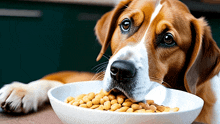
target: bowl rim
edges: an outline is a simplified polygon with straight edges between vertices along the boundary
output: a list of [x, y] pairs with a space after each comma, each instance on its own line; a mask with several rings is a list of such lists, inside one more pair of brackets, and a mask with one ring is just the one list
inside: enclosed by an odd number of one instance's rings
[[[58, 103], [67, 107], [71, 107], [75, 109], [79, 110], [83, 109], [84, 111], [101, 113], [104, 112], [107, 114], [111, 114], [128, 115], [166, 115], [179, 114], [188, 112], [200, 109], [202, 109], [204, 105], [204, 101], [203, 99], [199, 97], [194, 94], [192, 94], [188, 92], [175, 89], [168, 88], [168, 89], [173, 90], [176, 92], [181, 92], [185, 93], [189, 95], [192, 95], [202, 102], [201, 105], [189, 110], [181, 110], [180, 108], [180, 111], [174, 112], [169, 112], [153, 113], [132, 113], [124, 112], [108, 111], [103, 111], [94, 109], [84, 108], [76, 106], [71, 105], [57, 99], [52, 95], [52, 91], [57, 89], [58, 88], [65, 87], [69, 85], [73, 85], [77, 83], [88, 82], [97, 82], [95, 81], [81, 81], [83, 82], [78, 82], [70, 83], [59, 86], [52, 88], [47, 92], [49, 100], [51, 101], [51, 99]], [[54, 109], [53, 106], [52, 108]]]

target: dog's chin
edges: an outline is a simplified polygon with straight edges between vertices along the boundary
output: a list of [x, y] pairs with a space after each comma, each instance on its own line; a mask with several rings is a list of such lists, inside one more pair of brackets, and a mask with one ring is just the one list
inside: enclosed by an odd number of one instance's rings
[[[154, 90], [154, 87], [158, 86], [158, 83], [154, 82], [148, 83], [142, 83], [135, 81], [131, 80], [133, 81], [126, 82], [126, 84], [122, 82], [110, 81], [112, 82], [107, 82], [103, 83], [105, 84], [103, 88], [103, 89], [108, 92], [115, 91], [119, 91], [123, 93], [123, 94], [134, 102], [144, 102], [144, 103], [146, 102], [145, 97], [153, 88]], [[147, 84], [152, 84], [150, 85], [145, 85]]]

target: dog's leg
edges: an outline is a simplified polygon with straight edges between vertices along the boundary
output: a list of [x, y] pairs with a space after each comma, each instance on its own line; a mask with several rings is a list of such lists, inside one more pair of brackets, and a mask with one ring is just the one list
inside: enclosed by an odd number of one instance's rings
[[30, 82], [29, 84], [25, 84], [18, 82], [14, 82], [10, 84], [5, 85], [4, 87], [0, 89], [0, 104], [2, 108], [3, 109], [7, 112], [15, 112], [17, 113], [22, 112], [27, 113], [33, 110], [36, 111], [37, 111], [38, 106], [39, 106], [48, 101], [47, 93], [50, 88], [57, 86], [62, 85], [62, 83], [57, 81], [47, 80], [38, 80], [36, 81]]
[[21, 113], [19, 112], [27, 113], [33, 110], [37, 112], [38, 107], [47, 101], [48, 101], [48, 97], [47, 94], [48, 90], [54, 87], [62, 85], [65, 83], [67, 83], [79, 81], [84, 81], [91, 80], [94, 75], [95, 74], [89, 73], [69, 72], [60, 72], [52, 74], [46, 76], [39, 80], [34, 81], [27, 84], [22, 83], [18, 82], [13, 82], [4, 86], [0, 89], [0, 105], [6, 112], [10, 112]]

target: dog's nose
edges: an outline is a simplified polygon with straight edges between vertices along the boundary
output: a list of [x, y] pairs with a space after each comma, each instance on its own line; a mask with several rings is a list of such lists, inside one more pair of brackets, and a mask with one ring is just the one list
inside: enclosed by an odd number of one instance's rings
[[133, 63], [130, 62], [125, 60], [116, 60], [118, 61], [114, 61], [111, 66], [110, 70], [111, 74], [111, 76], [114, 80], [121, 81], [122, 81], [129, 78], [133, 78], [135, 76], [136, 70], [136, 69]]

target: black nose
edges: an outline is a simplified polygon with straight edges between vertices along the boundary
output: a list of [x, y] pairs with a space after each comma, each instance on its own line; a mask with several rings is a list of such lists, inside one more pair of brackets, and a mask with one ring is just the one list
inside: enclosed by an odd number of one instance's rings
[[133, 78], [135, 76], [136, 70], [136, 69], [133, 63], [130, 62], [125, 60], [116, 60], [118, 61], [114, 61], [112, 64], [110, 69], [111, 75], [112, 78], [117, 81], [125, 81], [127, 79]]

